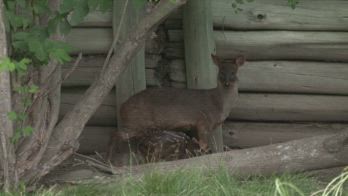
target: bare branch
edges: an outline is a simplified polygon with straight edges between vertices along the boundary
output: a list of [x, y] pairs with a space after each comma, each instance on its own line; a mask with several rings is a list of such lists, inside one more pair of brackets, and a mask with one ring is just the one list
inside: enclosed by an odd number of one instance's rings
[[[67, 148], [72, 148], [69, 144], [77, 140], [81, 133], [86, 123], [100, 105], [105, 97], [106, 97], [116, 82], [119, 75], [125, 68], [136, 53], [144, 44], [146, 39], [151, 33], [154, 27], [160, 23], [173, 11], [177, 8], [186, 3], [186, 0], [178, 0], [174, 1], [170, 0], [161, 0], [152, 11], [143, 18], [129, 36], [129, 37], [119, 48], [119, 52], [113, 56], [110, 63], [103, 70], [98, 77], [86, 92], [82, 99], [77, 103], [71, 111], [67, 113], [61, 121], [56, 127], [52, 136], [49, 142], [49, 145], [41, 162], [40, 167], [37, 171], [39, 177], [47, 173], [46, 168], [52, 168], [52, 166], [58, 165], [63, 159], [54, 155], [58, 154], [61, 151]], [[56, 163], [53, 165], [47, 163], [49, 163]]]

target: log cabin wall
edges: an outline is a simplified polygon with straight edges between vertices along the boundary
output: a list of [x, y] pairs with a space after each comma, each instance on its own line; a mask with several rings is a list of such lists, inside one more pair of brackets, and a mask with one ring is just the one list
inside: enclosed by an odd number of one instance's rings
[[[231, 5], [231, 0], [212, 0], [214, 32], [217, 54], [224, 58], [233, 58], [237, 55], [244, 54], [248, 62], [241, 68], [239, 76], [241, 92], [238, 103], [225, 124], [224, 129], [224, 140], [229, 146], [242, 148], [262, 145], [321, 134], [339, 131], [347, 127], [348, 115], [348, 1], [342, 0], [311, 0], [301, 1], [294, 11], [287, 5], [287, 1], [271, 0], [256, 1], [240, 5], [243, 10], [236, 15]], [[74, 28], [67, 40], [86, 55], [77, 69], [63, 85], [61, 115], [71, 108], [99, 72], [106, 53], [112, 40], [111, 14], [91, 13], [81, 26]], [[155, 86], [170, 86], [180, 88], [186, 88], [186, 80], [182, 23], [182, 10], [178, 10], [169, 17], [158, 29], [156, 38], [148, 41], [146, 45], [146, 82], [148, 87]], [[96, 150], [105, 150], [109, 132], [116, 128], [116, 110], [115, 95], [113, 91], [89, 122], [81, 138], [81, 152], [90, 153]], [[63, 67], [68, 70], [69, 65]]]

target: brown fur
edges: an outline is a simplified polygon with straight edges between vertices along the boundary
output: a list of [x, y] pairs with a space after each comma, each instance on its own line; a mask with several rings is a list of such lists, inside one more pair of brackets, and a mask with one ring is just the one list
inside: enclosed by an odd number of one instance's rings
[[[219, 67], [218, 80], [218, 87], [211, 89], [187, 89], [165, 88], [153, 88], [147, 89], [131, 97], [121, 106], [120, 113], [122, 125], [122, 129], [113, 136], [109, 150], [112, 151], [114, 144], [117, 140], [123, 140], [135, 137], [140, 137], [149, 134], [153, 131], [170, 130], [175, 130], [196, 129], [198, 134], [200, 147], [205, 150], [207, 147], [207, 141], [210, 133], [227, 118], [238, 95], [237, 74], [238, 69], [244, 62], [244, 57], [238, 57], [234, 62], [230, 61], [222, 61], [214, 55], [212, 55], [213, 62]], [[108, 153], [111, 157], [111, 152]]]

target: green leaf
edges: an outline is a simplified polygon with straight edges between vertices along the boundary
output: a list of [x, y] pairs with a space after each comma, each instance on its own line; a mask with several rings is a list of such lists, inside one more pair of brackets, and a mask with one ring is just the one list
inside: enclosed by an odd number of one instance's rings
[[62, 13], [68, 13], [72, 11], [75, 5], [75, 0], [63, 0], [61, 4], [60, 3], [60, 7], [59, 12]]
[[50, 53], [50, 57], [53, 59], [57, 60], [58, 62], [62, 64], [67, 62], [71, 61], [71, 57], [69, 55], [65, 50], [61, 48], [59, 48], [52, 50], [52, 52]]
[[48, 33], [51, 35], [56, 33], [57, 32], [57, 28], [59, 24], [60, 20], [60, 17], [55, 17], [49, 20], [47, 28], [48, 28]]
[[15, 144], [17, 143], [21, 136], [21, 131], [18, 129], [17, 128], [14, 134], [11, 139], [11, 142]]
[[28, 115], [25, 113], [19, 113], [17, 116], [17, 120], [22, 122], [26, 119]]
[[51, 12], [50, 11], [50, 10], [48, 6], [48, 1], [46, 0], [36, 0], [34, 4], [33, 2], [33, 12], [34, 10], [35, 14], [40, 15], [47, 13]]
[[35, 85], [31, 85], [29, 88], [29, 93], [34, 94], [38, 92], [39, 91], [39, 87]]
[[21, 61], [17, 62], [16, 63], [16, 69], [17, 71], [22, 73], [26, 71], [28, 66], [31, 62], [31, 60], [27, 58], [23, 58]]
[[72, 13], [70, 20], [70, 24], [73, 25], [77, 25], [82, 22], [85, 16], [89, 13], [88, 2], [84, 0], [76, 0], [76, 5], [74, 11]]
[[71, 28], [71, 26], [65, 17], [64, 19], [63, 17], [62, 21], [60, 21], [59, 25], [59, 29], [60, 33], [64, 34], [65, 35], [66, 35], [70, 32]]
[[25, 8], [26, 6], [26, 0], [16, 0], [16, 2], [21, 8]]
[[29, 51], [33, 53], [36, 58], [41, 61], [47, 61], [48, 59], [48, 55], [45, 50], [42, 43], [39, 39], [36, 39], [32, 37], [30, 37], [30, 39], [28, 41]]
[[17, 113], [12, 111], [7, 113], [8, 118], [12, 121], [16, 121], [17, 119]]
[[24, 127], [22, 131], [23, 131], [24, 136], [28, 136], [32, 134], [34, 130], [33, 127], [29, 126], [25, 126], [27, 127]]
[[99, 1], [97, 0], [88, 0], [88, 6], [90, 11], [92, 11], [96, 10], [99, 4]]
[[16, 68], [16, 66], [14, 62], [12, 62], [10, 58], [6, 57], [1, 60], [0, 61], [0, 71], [9, 71], [11, 72], [15, 70]]
[[145, 5], [147, 1], [145, 0], [132, 0], [134, 1], [134, 5], [139, 9], [143, 7], [145, 6], [143, 5]]
[[[104, 12], [112, 9], [112, 7], [113, 1], [111, 0], [100, 0], [100, 2], [99, 7], [100, 11]], [[146, 0], [142, 0], [140, 1], [144, 1]], [[141, 0], [136, 0], [139, 1]]]

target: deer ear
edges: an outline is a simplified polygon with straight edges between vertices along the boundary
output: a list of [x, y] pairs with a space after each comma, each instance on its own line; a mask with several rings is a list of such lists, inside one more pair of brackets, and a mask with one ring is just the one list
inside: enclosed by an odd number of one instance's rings
[[213, 54], [211, 54], [211, 57], [215, 65], [219, 66], [220, 65], [220, 61], [219, 57]]
[[239, 66], [242, 66], [245, 62], [245, 57], [243, 56], [238, 56], [235, 60], [235, 64]]

